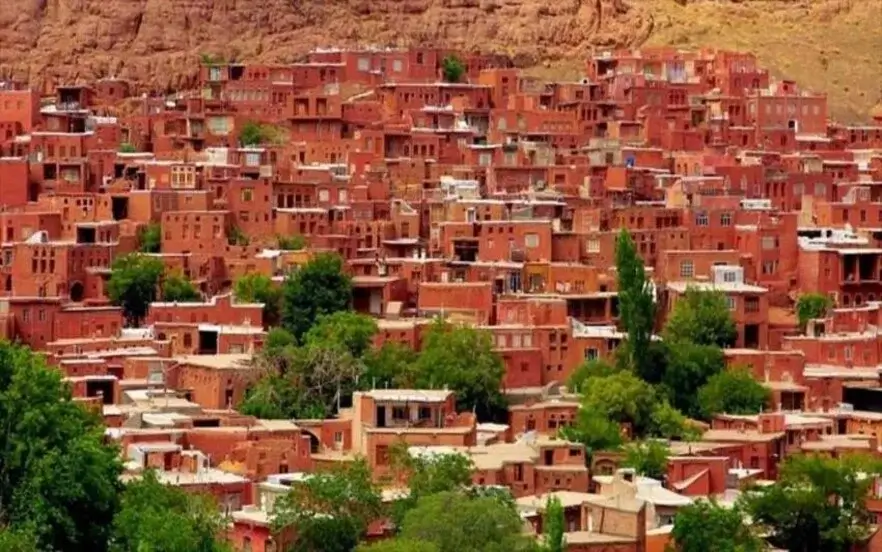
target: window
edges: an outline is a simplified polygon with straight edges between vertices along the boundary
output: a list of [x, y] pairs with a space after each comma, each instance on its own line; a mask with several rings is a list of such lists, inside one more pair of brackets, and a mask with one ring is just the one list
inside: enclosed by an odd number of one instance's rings
[[253, 194], [253, 190], [249, 188], [247, 188], [242, 190], [241, 195], [242, 201], [247, 202], [253, 201], [252, 200]]
[[767, 250], [772, 250], [776, 248], [775, 240], [774, 236], [762, 236], [762, 249]]
[[22, 312], [22, 321], [24, 322], [28, 322], [30, 317], [30, 313], [29, 309], [24, 309]]
[[736, 308], [736, 302], [734, 297], [732, 296], [727, 295], [726, 297], [727, 305], [729, 309], [734, 311]]
[[387, 465], [390, 459], [389, 456], [389, 449], [388, 445], [378, 445], [376, 448], [376, 461], [377, 465]]
[[744, 308], [745, 312], [752, 313], [759, 312], [759, 298], [755, 297], [745, 297]]
[[260, 163], [260, 153], [256, 152], [252, 152], [250, 153], [246, 153], [245, 158], [245, 165], [251, 167], [258, 166]]
[[680, 268], [680, 277], [685, 278], [689, 278], [693, 277], [694, 273], [694, 266], [692, 260], [688, 260], [684, 261], [681, 261]]
[[528, 248], [534, 248], [538, 247], [539, 243], [539, 238], [538, 234], [533, 233], [525, 234], [525, 246]]
[[598, 358], [599, 353], [597, 348], [586, 348], [585, 351], [584, 355], [586, 360], [593, 360]]
[[732, 214], [727, 212], [726, 213], [722, 213], [720, 216], [720, 225], [724, 227], [728, 227], [732, 225]]
[[826, 188], [824, 183], [816, 183], [814, 187], [814, 195], [817, 196], [825, 196], [825, 194]]
[[38, 321], [42, 322], [46, 320], [46, 314], [45, 309], [39, 309], [38, 312]]
[[363, 57], [358, 59], [358, 69], [359, 71], [363, 71], [365, 72], [370, 70], [370, 62], [369, 58]]
[[401, 60], [393, 60], [392, 67], [393, 71], [396, 72], [402, 72], [403, 70], [403, 64]]
[[736, 272], [734, 271], [728, 270], [730, 271], [724, 271], [723, 274], [723, 281], [726, 283], [735, 283], [737, 280]]
[[490, 153], [481, 153], [479, 156], [479, 165], [485, 167], [490, 165], [492, 160], [492, 157]]
[[698, 226], [709, 226], [709, 221], [708, 216], [706, 212], [696, 213], [695, 224]]
[[329, 191], [326, 189], [321, 189], [318, 193], [318, 198], [319, 202], [328, 202], [329, 200]]
[[853, 356], [853, 345], [846, 345], [844, 348], [844, 358], [847, 362], [848, 361], [852, 360]]

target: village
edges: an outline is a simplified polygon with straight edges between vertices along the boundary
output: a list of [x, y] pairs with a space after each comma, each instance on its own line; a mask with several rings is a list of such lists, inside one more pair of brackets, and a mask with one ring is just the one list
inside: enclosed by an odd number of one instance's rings
[[[126, 482], [151, 471], [164, 484], [213, 497], [228, 521], [227, 538], [236, 552], [284, 552], [299, 538], [292, 526], [279, 529], [273, 506], [312, 475], [363, 463], [387, 504], [408, 493], [399, 458], [462, 457], [468, 464], [471, 485], [508, 491], [528, 532], [541, 540], [551, 499], [563, 511], [565, 550], [572, 552], [661, 552], [675, 543], [677, 513], [710, 498], [725, 509], [752, 488], [774, 485], [789, 458], [814, 455], [833, 460], [882, 454], [882, 104], [860, 125], [832, 121], [826, 96], [770, 75], [752, 54], [715, 50], [683, 51], [670, 48], [600, 51], [586, 60], [581, 81], [548, 82], [529, 76], [507, 57], [434, 49], [317, 49], [299, 63], [266, 66], [202, 57], [198, 90], [148, 94], [115, 77], [39, 90], [11, 80], [0, 85], [0, 338], [28, 347], [63, 375], [76, 402], [100, 415], [108, 439], [120, 448]], [[882, 550], [882, 471], [863, 500], [872, 529], [854, 550]], [[359, 540], [376, 543], [396, 536], [396, 524], [386, 515], [370, 519]]]

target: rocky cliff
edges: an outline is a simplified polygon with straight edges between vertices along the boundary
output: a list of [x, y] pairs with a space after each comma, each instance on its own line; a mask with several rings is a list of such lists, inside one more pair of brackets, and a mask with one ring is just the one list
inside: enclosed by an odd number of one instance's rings
[[[201, 53], [245, 61], [288, 62], [317, 46], [395, 45], [435, 45], [509, 53], [524, 67], [536, 66], [571, 72], [592, 48], [662, 43], [688, 46], [715, 45], [754, 50], [777, 70], [798, 74], [804, 64], [807, 84], [831, 92], [835, 99], [848, 98], [848, 115], [864, 112], [878, 99], [882, 60], [871, 52], [882, 47], [882, 26], [865, 19], [878, 10], [877, 22], [882, 18], [882, 0], [754, 0], [735, 3], [706, 0], [174, 0], [0, 0], [0, 75], [27, 79], [36, 84], [85, 80], [105, 76], [125, 77], [148, 89], [184, 88], [193, 85], [196, 65]], [[852, 67], [848, 72], [860, 75], [850, 81], [845, 73], [829, 78], [841, 61], [853, 64], [867, 57], [863, 70]], [[821, 72], [811, 70], [820, 63], [826, 68]], [[780, 51], [766, 52], [775, 43]], [[818, 44], [799, 44], [807, 38]]]

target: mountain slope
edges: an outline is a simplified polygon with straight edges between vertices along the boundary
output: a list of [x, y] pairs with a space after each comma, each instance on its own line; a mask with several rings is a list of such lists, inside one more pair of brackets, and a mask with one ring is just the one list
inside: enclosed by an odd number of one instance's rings
[[[316, 46], [393, 45], [436, 45], [510, 53], [520, 65], [575, 71], [593, 47], [638, 46], [643, 43], [733, 47], [754, 51], [775, 70], [787, 73], [815, 89], [826, 90], [841, 107], [837, 114], [850, 118], [865, 113], [879, 99], [882, 63], [877, 53], [882, 47], [882, 27], [873, 21], [882, 19], [882, 0], [756, 0], [743, 2], [651, 0], [379, 0], [77, 0], [18, 0], [0, 3], [0, 74], [29, 80], [36, 85], [113, 75], [126, 78], [150, 89], [186, 88], [194, 83], [196, 61], [203, 52], [244, 61], [289, 62]], [[806, 44], [797, 44], [793, 36], [803, 36]]]

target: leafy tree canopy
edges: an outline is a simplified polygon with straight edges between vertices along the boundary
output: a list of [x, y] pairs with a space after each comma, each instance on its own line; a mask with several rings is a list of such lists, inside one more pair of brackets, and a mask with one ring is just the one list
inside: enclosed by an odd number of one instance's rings
[[832, 306], [832, 300], [828, 295], [816, 292], [812, 292], [801, 295], [797, 300], [796, 311], [800, 328], [804, 331], [809, 320], [824, 317]]
[[465, 72], [465, 67], [462, 61], [457, 57], [453, 55], [449, 55], [442, 60], [442, 71], [444, 82], [455, 83], [460, 82]]
[[361, 389], [386, 388], [406, 388], [411, 369], [418, 356], [413, 349], [404, 344], [393, 342], [385, 342], [381, 347], [368, 350], [363, 357], [364, 370], [360, 379], [360, 385]]
[[437, 547], [438, 552], [508, 552], [535, 551], [537, 547], [535, 540], [523, 534], [523, 523], [512, 502], [493, 496], [477, 496], [460, 492], [444, 492], [422, 497], [415, 508], [406, 514], [401, 528], [400, 539], [431, 543]]
[[196, 287], [185, 277], [181, 274], [177, 272], [165, 276], [162, 285], [162, 297], [165, 302], [198, 302], [202, 301], [202, 297]]
[[583, 388], [587, 380], [593, 377], [605, 377], [622, 371], [621, 368], [606, 361], [601, 359], [593, 359], [585, 361], [581, 364], [572, 372], [567, 380], [567, 386], [569, 390], [577, 392]]
[[771, 392], [757, 381], [747, 369], [742, 367], [737, 367], [717, 373], [710, 377], [705, 385], [698, 390], [698, 403], [704, 419], [710, 419], [717, 413], [741, 414], [757, 414], [769, 403]]
[[672, 532], [674, 543], [673, 552], [760, 552], [767, 549], [764, 543], [745, 523], [744, 515], [740, 508], [725, 508], [712, 501], [700, 500], [678, 510]]
[[851, 549], [852, 545], [863, 541], [869, 536], [872, 519], [866, 508], [866, 498], [875, 476], [882, 473], [882, 467], [876, 458], [853, 456], [835, 459], [812, 455], [788, 456], [780, 472], [778, 481], [770, 486], [756, 489], [742, 496], [742, 504], [754, 523], [769, 534], [769, 542], [779, 548], [796, 551], [838, 552]]
[[164, 269], [162, 261], [157, 258], [136, 254], [129, 254], [121, 256], [114, 260], [108, 285], [108, 296], [113, 304], [122, 307], [124, 315], [129, 325], [134, 326], [140, 325], [147, 313], [150, 303], [156, 300], [157, 286]]
[[277, 531], [287, 527], [292, 527], [296, 538], [293, 550], [306, 552], [320, 550], [324, 552], [350, 552], [364, 536], [369, 523], [378, 518], [383, 510], [380, 492], [372, 480], [369, 466], [362, 459], [354, 462], [338, 466], [328, 471], [314, 473], [293, 487], [288, 494], [277, 499], [275, 504], [273, 526]]
[[652, 372], [650, 347], [655, 320], [655, 307], [653, 287], [646, 276], [644, 262], [637, 252], [634, 242], [627, 230], [622, 228], [616, 243], [616, 264], [617, 288], [621, 323], [627, 334], [627, 351], [629, 364], [637, 374], [643, 376]]
[[234, 284], [234, 294], [237, 301], [244, 303], [260, 303], [264, 305], [263, 311], [264, 325], [270, 327], [279, 323], [280, 311], [281, 287], [276, 285], [269, 276], [257, 272], [253, 272], [237, 279]]
[[291, 251], [299, 251], [305, 249], [307, 246], [307, 241], [305, 237], [301, 235], [294, 235], [292, 236], [279, 236], [277, 237], [279, 249]]
[[347, 352], [354, 357], [361, 357], [371, 346], [372, 340], [378, 329], [376, 321], [372, 317], [348, 311], [340, 311], [320, 316], [315, 324], [309, 329], [304, 338], [305, 346], [324, 347], [338, 347]]
[[139, 240], [139, 248], [141, 253], [159, 253], [161, 249], [161, 225], [158, 223], [151, 223], [140, 228], [138, 236]]
[[121, 509], [114, 520], [111, 552], [226, 552], [232, 550], [224, 538], [227, 521], [220, 515], [217, 505], [212, 498], [187, 492], [180, 488], [161, 483], [153, 471], [149, 469], [141, 479], [128, 483], [122, 497]]
[[506, 416], [505, 400], [500, 391], [504, 374], [504, 365], [502, 359], [494, 350], [492, 339], [488, 333], [471, 327], [453, 325], [439, 320], [432, 324], [425, 332], [421, 351], [413, 367], [413, 385], [418, 388], [440, 389], [445, 386], [456, 393], [457, 409], [461, 411], [475, 409], [480, 420], [499, 419]]
[[662, 378], [662, 384], [669, 396], [673, 406], [690, 416], [697, 417], [701, 415], [697, 394], [699, 389], [708, 382], [711, 377], [719, 373], [725, 369], [725, 359], [723, 351], [715, 345], [702, 345], [687, 341], [669, 342], [667, 348], [668, 353], [666, 370]]
[[409, 492], [407, 496], [397, 501], [393, 509], [393, 519], [399, 527], [405, 514], [416, 507], [420, 498], [442, 492], [466, 490], [471, 484], [473, 464], [468, 456], [456, 453], [426, 456], [420, 455], [415, 456], [410, 453], [406, 444], [402, 442], [394, 447], [391, 453], [393, 469], [398, 479], [403, 480]]
[[119, 501], [121, 465], [117, 449], [105, 443], [103, 427], [99, 418], [72, 400], [69, 387], [62, 381], [61, 373], [46, 366], [43, 359], [24, 348], [0, 341], [0, 427], [5, 428], [0, 434], [0, 512], [0, 525], [7, 525], [0, 542], [10, 543], [10, 551], [36, 539], [39, 550], [76, 550], [107, 551], [110, 526]]
[[564, 509], [559, 498], [552, 496], [547, 499], [543, 516], [543, 541], [542, 552], [565, 552], [566, 548], [565, 527], [565, 514]]
[[726, 297], [722, 292], [705, 290], [690, 287], [680, 299], [676, 302], [663, 332], [664, 339], [669, 342], [676, 342], [686, 341], [699, 345], [725, 347], [733, 345], [737, 337], [737, 333], [734, 322], [729, 309]]
[[634, 469], [638, 474], [655, 479], [661, 480], [667, 476], [667, 466], [670, 449], [665, 441], [651, 439], [649, 440], [630, 443], [625, 446], [625, 457], [623, 465]]
[[344, 272], [342, 259], [336, 254], [320, 253], [297, 271], [292, 273], [283, 283], [281, 317], [282, 325], [300, 341], [319, 316], [349, 310], [352, 300], [352, 289], [351, 278]]

